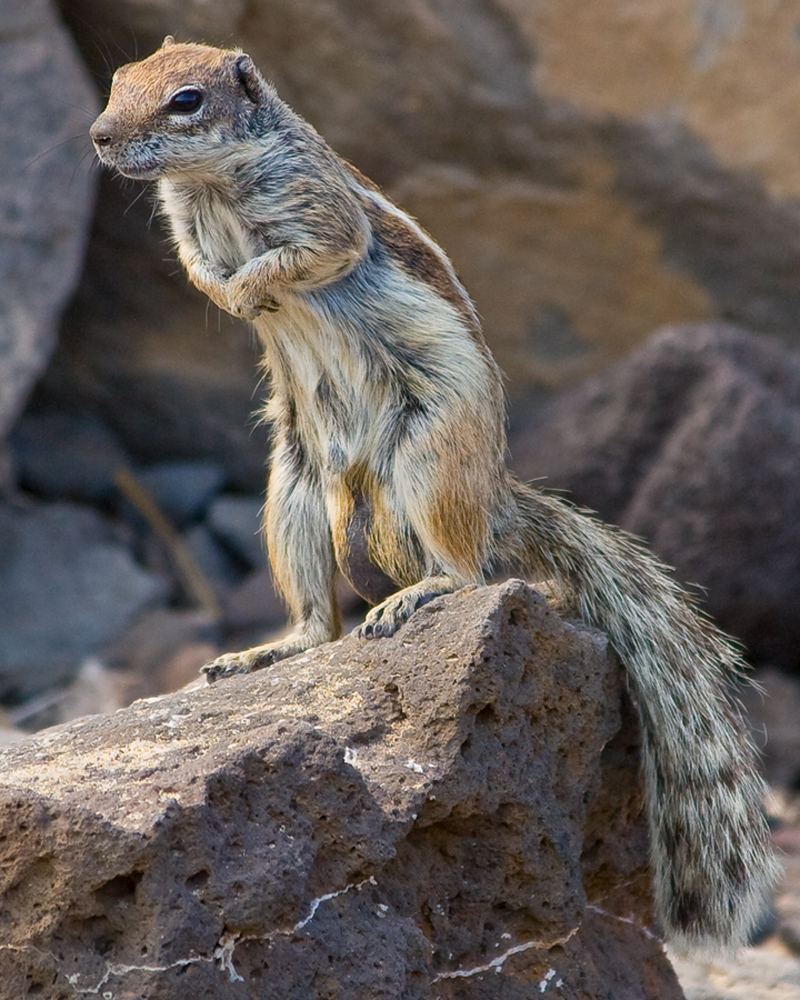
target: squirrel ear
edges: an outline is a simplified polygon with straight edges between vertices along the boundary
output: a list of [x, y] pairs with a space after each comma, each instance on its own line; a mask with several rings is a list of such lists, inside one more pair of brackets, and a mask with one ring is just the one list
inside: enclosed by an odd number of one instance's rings
[[163, 40], [161, 48], [166, 48], [175, 44], [175, 39], [173, 35], [167, 34]]
[[256, 68], [251, 58], [246, 54], [242, 53], [235, 58], [234, 65], [234, 73], [236, 78], [242, 86], [248, 98], [255, 104], [260, 104], [267, 89], [266, 84]]

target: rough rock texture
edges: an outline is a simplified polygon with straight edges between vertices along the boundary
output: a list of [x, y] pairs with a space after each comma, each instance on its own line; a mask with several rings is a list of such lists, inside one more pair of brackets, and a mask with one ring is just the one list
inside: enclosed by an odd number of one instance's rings
[[6, 750], [1, 754], [0, 976], [9, 997], [48, 1000], [96, 996], [139, 998], [324, 998], [465, 998], [680, 998], [682, 994], [661, 948], [644, 926], [650, 906], [637, 772], [636, 727], [620, 700], [619, 671], [600, 633], [563, 624], [541, 597], [517, 580], [501, 586], [461, 592], [427, 604], [393, 639], [370, 643], [349, 638], [254, 675], [136, 704], [111, 716], [87, 718]]
[[[644, 5], [615, 0], [598, 7], [575, 0], [402, 0], [388, 5], [356, 0], [226, 0], [216, 3], [69, 0], [63, 11], [91, 65], [107, 79], [109, 66], [156, 48], [165, 33], [246, 47], [288, 100], [342, 152], [413, 212], [451, 254], [486, 323], [488, 337], [516, 397], [567, 384], [623, 355], [660, 325], [722, 316], [797, 341], [796, 317], [800, 311], [800, 212], [795, 202], [797, 181], [792, 82], [800, 71], [800, 45], [792, 6], [749, 0], [654, 0]], [[244, 429], [255, 383], [248, 335], [226, 318], [186, 288], [155, 224], [148, 234], [148, 195], [129, 208], [140, 188], [104, 183], [84, 283], [64, 330], [63, 349], [48, 375], [47, 393], [99, 408], [140, 459], [168, 453], [219, 458], [246, 488], [255, 488], [261, 471], [261, 443]], [[136, 405], [123, 411], [117, 398], [122, 385]]]
[[71, 40], [49, 0], [31, 0], [24, 4], [0, 4], [0, 241], [0, 441], [18, 415], [33, 384], [46, 365], [54, 345], [61, 312], [77, 281], [90, 217], [93, 188], [90, 178], [86, 126], [98, 107], [97, 99]]
[[68, 503], [32, 504], [23, 508], [0, 504], [0, 696], [24, 699], [74, 675], [81, 662], [123, 631], [136, 615], [164, 596], [165, 587], [160, 579], [137, 565], [126, 548], [118, 542], [106, 521], [91, 508]]
[[800, 586], [800, 480], [796, 457], [800, 452], [800, 355], [776, 343], [720, 324], [665, 329], [629, 358], [561, 397], [511, 444], [516, 466], [525, 477], [546, 477], [547, 487], [568, 490], [575, 500], [599, 512], [602, 517], [648, 539], [662, 559], [675, 566], [681, 579], [704, 586], [706, 606], [725, 628], [743, 640], [757, 659], [787, 666], [800, 665], [800, 620], [797, 603]]

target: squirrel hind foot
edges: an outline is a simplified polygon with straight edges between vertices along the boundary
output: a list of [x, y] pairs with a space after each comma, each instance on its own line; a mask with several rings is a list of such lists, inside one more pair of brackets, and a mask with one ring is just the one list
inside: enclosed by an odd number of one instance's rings
[[[271, 648], [279, 644], [269, 644], [263, 646], [255, 647], [240, 652], [226, 653], [203, 665], [200, 672], [205, 676], [209, 684], [213, 683], [220, 679], [238, 674], [246, 674], [263, 668], [282, 658], [278, 649]], [[284, 655], [292, 655], [291, 651]]]
[[220, 679], [238, 674], [248, 674], [269, 666], [279, 661], [298, 654], [308, 648], [308, 644], [302, 644], [290, 636], [285, 639], [236, 652], [225, 653], [201, 667], [201, 674], [205, 675], [210, 684]]
[[205, 675], [209, 683], [213, 683], [219, 679], [237, 674], [251, 673], [337, 638], [341, 632], [338, 617], [334, 622], [317, 620], [302, 624], [294, 631], [280, 640], [257, 646], [237, 652], [225, 653], [201, 667], [201, 674]]
[[385, 638], [394, 634], [400, 626], [408, 620], [415, 611], [435, 598], [458, 589], [459, 585], [449, 574], [425, 578], [418, 583], [400, 590], [369, 611], [363, 623], [353, 630], [352, 634], [357, 637], [368, 639]]

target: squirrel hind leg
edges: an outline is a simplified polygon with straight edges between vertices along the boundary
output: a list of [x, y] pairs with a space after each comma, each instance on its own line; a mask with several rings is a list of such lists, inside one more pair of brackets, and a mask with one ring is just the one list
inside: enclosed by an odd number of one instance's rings
[[448, 573], [427, 577], [416, 583], [397, 592], [369, 611], [363, 623], [356, 628], [352, 634], [359, 637], [368, 639], [392, 636], [402, 624], [407, 621], [416, 610], [438, 596], [452, 592], [463, 585]]

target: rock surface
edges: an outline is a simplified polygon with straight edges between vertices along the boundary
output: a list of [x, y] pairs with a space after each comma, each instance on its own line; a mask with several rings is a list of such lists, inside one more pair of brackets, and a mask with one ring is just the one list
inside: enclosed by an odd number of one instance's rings
[[[791, 5], [654, 0], [642, 6], [611, 0], [598, 12], [578, 0], [483, 0], [376, 4], [360, 0], [223, 0], [219, 3], [71, 0], [63, 5], [65, 15], [97, 77], [109, 76], [106, 60], [126, 61], [156, 48], [164, 34], [246, 47], [290, 102], [338, 148], [415, 215], [449, 251], [485, 322], [488, 338], [516, 399], [568, 384], [624, 355], [660, 325], [721, 317], [798, 341], [800, 237], [792, 86], [800, 68], [800, 44]], [[191, 291], [166, 250], [146, 196], [134, 204], [139, 188], [104, 182], [84, 282], [65, 327], [59, 357], [47, 375], [47, 393], [99, 409], [139, 460], [180, 454], [224, 461], [238, 488], [258, 489], [265, 443], [246, 428], [256, 380], [248, 334]], [[135, 406], [120, 408], [121, 385]]]
[[160, 509], [176, 527], [181, 528], [202, 517], [207, 506], [220, 490], [224, 483], [224, 473], [220, 466], [212, 462], [194, 461], [174, 461], [154, 464], [139, 471], [137, 477], [140, 483]]
[[78, 279], [89, 222], [93, 192], [86, 127], [98, 108], [97, 98], [71, 40], [49, 0], [31, 0], [24, 4], [0, 4], [0, 307], [0, 441], [16, 419], [36, 378], [43, 370], [54, 347], [61, 312]]
[[797, 613], [800, 576], [800, 475], [795, 457], [800, 453], [800, 355], [776, 343], [724, 325], [701, 325], [663, 330], [637, 352], [563, 396], [538, 414], [537, 422], [511, 442], [515, 463], [525, 478], [546, 477], [546, 486], [568, 491], [577, 502], [599, 512], [600, 516], [648, 539], [661, 559], [676, 567], [681, 579], [705, 587], [704, 603], [722, 626], [744, 641], [757, 660], [789, 667], [800, 665], [800, 618]]
[[519, 581], [460, 593], [427, 604], [394, 638], [371, 643], [349, 638], [257, 674], [136, 704], [111, 716], [86, 718], [0, 753], [1, 846], [0, 975], [9, 996], [50, 1000], [94, 996], [180, 998], [444, 998], [523, 1000], [549, 994], [563, 998], [681, 998], [682, 994], [659, 943], [645, 928], [650, 906], [634, 723], [621, 698], [618, 668], [599, 632], [565, 625], [536, 593]]

